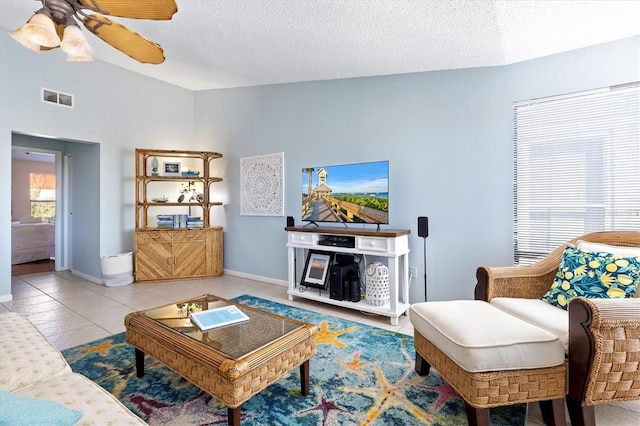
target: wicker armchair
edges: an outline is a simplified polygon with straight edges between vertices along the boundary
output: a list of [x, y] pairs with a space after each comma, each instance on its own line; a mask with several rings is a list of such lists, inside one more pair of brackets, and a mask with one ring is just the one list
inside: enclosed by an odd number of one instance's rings
[[[566, 400], [572, 425], [595, 425], [594, 405], [615, 402], [640, 400], [640, 297], [630, 299], [592, 299], [578, 298], [571, 301], [569, 307], [569, 344], [568, 365], [569, 387]], [[476, 299], [489, 301], [496, 297], [521, 298], [539, 298], [547, 292], [557, 272], [565, 246], [580, 240], [613, 245], [640, 247], [640, 232], [631, 231], [627, 232], [600, 232], [583, 235], [568, 242], [534, 265], [519, 267], [480, 267], [477, 271]]]

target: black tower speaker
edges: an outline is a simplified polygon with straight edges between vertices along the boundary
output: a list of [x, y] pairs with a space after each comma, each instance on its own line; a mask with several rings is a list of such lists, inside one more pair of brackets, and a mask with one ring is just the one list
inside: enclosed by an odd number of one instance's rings
[[350, 290], [352, 281], [357, 274], [356, 265], [352, 263], [353, 264], [335, 264], [329, 267], [329, 282], [330, 298], [336, 300], [350, 300]]
[[351, 302], [360, 302], [361, 298], [360, 279], [356, 274], [352, 279], [350, 283], [350, 298]]
[[295, 222], [293, 217], [291, 216], [287, 216], [286, 221], [287, 227], [291, 227], [295, 226]]
[[428, 237], [428, 217], [418, 217], [418, 236], [424, 238]]

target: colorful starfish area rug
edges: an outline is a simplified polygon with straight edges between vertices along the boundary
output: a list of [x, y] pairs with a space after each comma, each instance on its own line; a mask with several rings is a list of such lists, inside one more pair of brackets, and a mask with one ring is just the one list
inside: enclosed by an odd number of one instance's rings
[[[414, 369], [415, 356], [413, 337], [250, 296], [244, 295], [233, 299], [237, 302], [317, 325], [317, 354], [310, 360], [310, 394], [306, 397], [301, 396], [299, 369], [294, 369], [291, 373], [242, 404], [241, 425], [467, 425], [464, 400], [432, 368], [429, 376], [418, 376]], [[224, 405], [149, 356], [145, 360], [145, 376], [137, 379], [135, 372], [134, 349], [124, 341], [124, 332], [111, 337], [62, 351], [74, 371], [89, 377], [113, 394], [130, 409], [151, 425], [227, 425], [227, 410]], [[526, 404], [491, 409], [491, 426], [525, 425]]]

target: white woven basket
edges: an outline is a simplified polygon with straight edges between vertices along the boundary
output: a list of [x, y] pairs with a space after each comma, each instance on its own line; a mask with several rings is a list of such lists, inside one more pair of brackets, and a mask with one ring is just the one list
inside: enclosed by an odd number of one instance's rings
[[376, 306], [381, 306], [390, 301], [389, 278], [389, 272], [387, 266], [379, 262], [373, 262], [366, 267], [366, 296], [365, 300], [370, 304]]

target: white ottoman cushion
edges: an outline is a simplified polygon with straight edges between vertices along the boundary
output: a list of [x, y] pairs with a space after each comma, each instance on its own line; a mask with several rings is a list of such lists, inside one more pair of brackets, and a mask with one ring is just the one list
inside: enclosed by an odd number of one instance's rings
[[569, 337], [569, 333], [568, 329], [569, 325], [568, 311], [550, 304], [540, 299], [506, 298], [494, 298], [489, 302], [492, 306], [532, 324], [543, 328], [558, 336], [564, 347], [565, 353], [568, 353]]
[[498, 309], [483, 301], [461, 300], [457, 301], [429, 302], [413, 304], [410, 309], [410, 319], [415, 329], [467, 372], [479, 372], [544, 368], [562, 364], [565, 359], [564, 348], [558, 337], [553, 333], [524, 321]]

